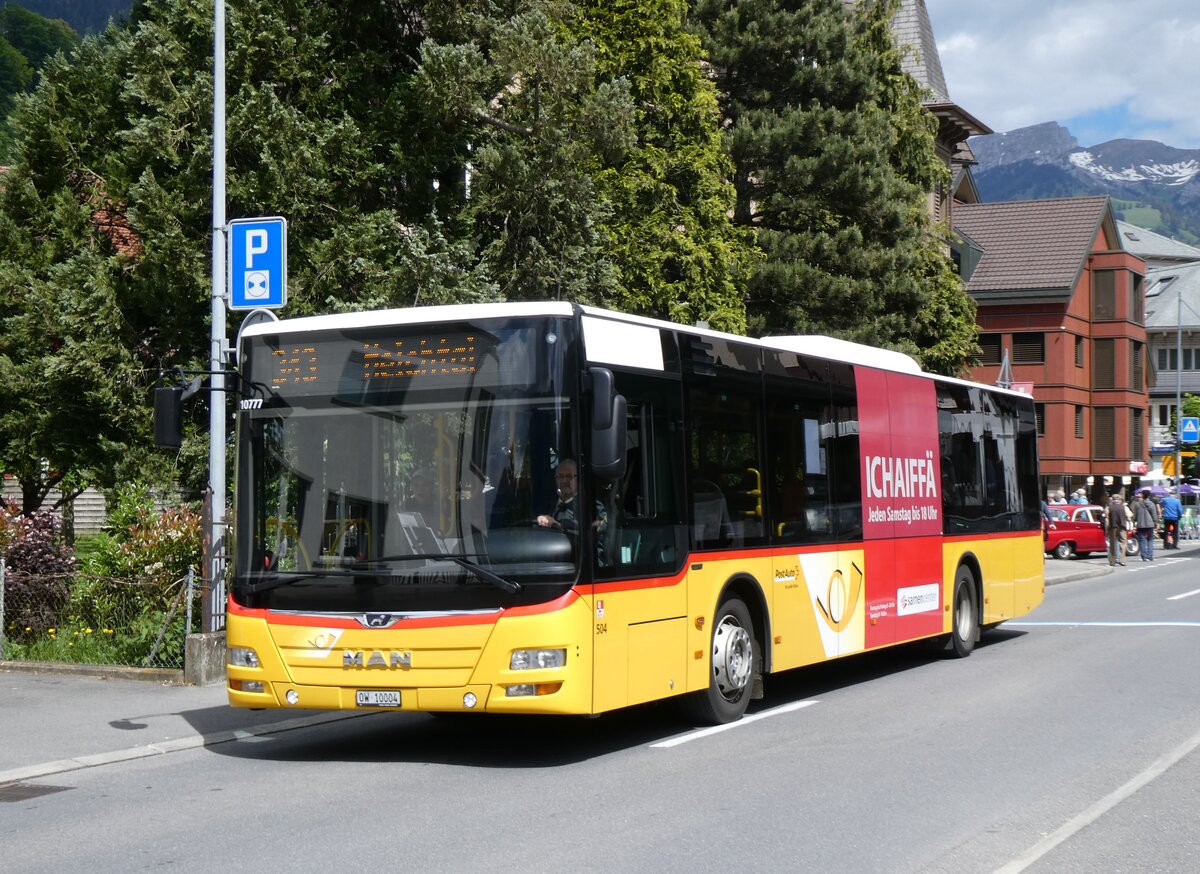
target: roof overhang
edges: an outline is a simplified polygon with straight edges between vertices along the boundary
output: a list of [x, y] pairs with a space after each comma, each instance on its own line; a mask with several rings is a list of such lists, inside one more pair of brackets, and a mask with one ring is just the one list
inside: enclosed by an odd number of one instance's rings
[[943, 103], [926, 103], [922, 106], [939, 120], [939, 139], [946, 142], [959, 143], [973, 136], [990, 134], [994, 132], [992, 129], [954, 103], [946, 102]]
[[1065, 287], [1057, 288], [1005, 289], [987, 289], [981, 290], [973, 289], [968, 282], [967, 289], [972, 298], [978, 303], [986, 303], [1009, 304], [1014, 302], [1029, 303], [1062, 303], [1070, 300], [1073, 290]]

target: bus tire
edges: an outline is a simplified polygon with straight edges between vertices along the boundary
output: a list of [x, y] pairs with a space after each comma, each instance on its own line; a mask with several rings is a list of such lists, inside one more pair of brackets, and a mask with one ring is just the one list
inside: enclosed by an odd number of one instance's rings
[[710, 672], [708, 688], [684, 696], [682, 703], [686, 716], [697, 722], [707, 724], [723, 724], [739, 720], [746, 710], [751, 698], [756, 665], [753, 623], [748, 608], [739, 598], [731, 597], [722, 602], [716, 613], [710, 645]]
[[949, 658], [964, 658], [969, 656], [973, 649], [979, 634], [979, 617], [974, 577], [970, 569], [961, 565], [956, 573], [952, 606], [952, 617], [951, 630], [944, 650]]

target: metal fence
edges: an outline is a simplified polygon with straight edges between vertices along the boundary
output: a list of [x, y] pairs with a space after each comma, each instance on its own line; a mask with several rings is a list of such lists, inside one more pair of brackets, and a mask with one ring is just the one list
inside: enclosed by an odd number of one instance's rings
[[7, 660], [183, 669], [186, 635], [198, 629], [204, 592], [191, 568], [179, 579], [116, 579], [77, 572], [63, 575], [28, 575], [7, 568], [0, 558], [0, 659]]

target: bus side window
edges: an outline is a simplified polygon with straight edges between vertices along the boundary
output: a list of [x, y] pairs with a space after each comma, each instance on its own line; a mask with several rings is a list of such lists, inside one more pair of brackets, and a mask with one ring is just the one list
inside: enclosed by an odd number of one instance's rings
[[697, 379], [688, 393], [689, 409], [689, 429], [688, 476], [693, 544], [697, 549], [712, 549], [765, 543], [765, 522], [763, 510], [760, 413], [762, 408], [761, 382], [755, 377], [722, 374], [717, 376]]
[[854, 430], [838, 424], [842, 417], [834, 399], [853, 401], [853, 395], [847, 393], [848, 369], [844, 364], [833, 372], [829, 363], [793, 353], [778, 352], [767, 355], [765, 391], [770, 400], [766, 407], [766, 502], [769, 534], [774, 544], [835, 543], [840, 528], [848, 527], [839, 517], [855, 511], [853, 504], [848, 509], [844, 495], [856, 488], [856, 479], [844, 484], [837, 475], [837, 462], [841, 455], [851, 455], [851, 447], [842, 446], [846, 433]]
[[593, 496], [605, 509], [604, 529], [597, 531], [596, 578], [632, 577], [675, 572], [686, 556], [686, 539], [681, 510], [681, 440], [682, 428], [678, 381], [619, 373], [615, 374], [617, 390], [627, 399], [627, 454], [625, 475], [615, 483], [593, 482]]

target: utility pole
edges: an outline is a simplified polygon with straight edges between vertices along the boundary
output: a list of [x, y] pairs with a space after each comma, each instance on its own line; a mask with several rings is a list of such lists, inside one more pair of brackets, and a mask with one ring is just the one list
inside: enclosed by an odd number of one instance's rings
[[205, 631], [215, 631], [215, 616], [221, 612], [219, 605], [223, 598], [224, 559], [226, 519], [226, 409], [224, 370], [227, 341], [226, 333], [225, 190], [225, 0], [214, 0], [213, 137], [212, 270], [210, 352], [210, 414], [209, 479], [211, 516], [209, 565], [205, 570], [208, 586], [204, 612]]

